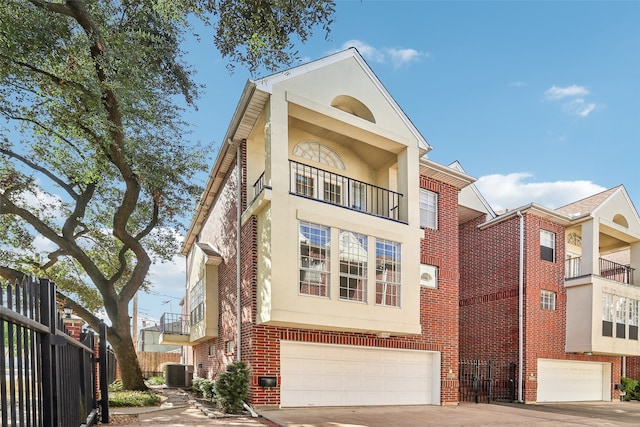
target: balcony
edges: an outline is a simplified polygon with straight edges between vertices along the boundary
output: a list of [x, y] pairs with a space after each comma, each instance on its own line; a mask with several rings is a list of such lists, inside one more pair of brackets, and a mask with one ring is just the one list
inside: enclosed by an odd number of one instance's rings
[[640, 286], [634, 284], [634, 269], [628, 266], [610, 261], [602, 258], [598, 259], [596, 272], [590, 272], [581, 257], [565, 260], [566, 318], [566, 336], [565, 351], [573, 353], [583, 353], [636, 356], [640, 355], [640, 342], [638, 338], [638, 312], [640, 305]]
[[181, 345], [188, 345], [190, 340], [190, 326], [189, 315], [173, 313], [164, 313], [160, 319], [160, 333], [159, 342], [160, 344]]
[[[620, 264], [601, 258], [600, 257], [599, 262], [598, 276], [624, 284], [634, 286], [634, 268]], [[582, 272], [581, 257], [577, 257], [565, 260], [565, 280], [576, 278], [590, 274], [590, 272]]]
[[400, 222], [400, 203], [403, 195], [390, 190], [334, 173], [290, 160], [290, 194], [324, 202], [333, 205], [379, 217]]

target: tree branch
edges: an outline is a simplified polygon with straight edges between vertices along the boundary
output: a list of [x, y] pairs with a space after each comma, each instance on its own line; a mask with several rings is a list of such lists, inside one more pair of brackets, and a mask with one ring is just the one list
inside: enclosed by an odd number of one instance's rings
[[77, 200], [79, 196], [74, 190], [71, 186], [55, 175], [48, 169], [43, 167], [20, 155], [10, 150], [6, 149], [0, 147], [0, 153], [13, 158], [21, 162], [32, 169], [39, 172], [43, 174], [53, 181], [62, 188], [75, 200]]
[[69, 297], [63, 294], [59, 291], [56, 291], [56, 301], [63, 306], [67, 304], [72, 308], [73, 312], [84, 320], [96, 331], [98, 331], [101, 320], [92, 313], [86, 309], [80, 304], [75, 301]]
[[39, 0], [29, 0], [34, 6], [39, 7], [51, 12], [65, 15], [73, 17], [73, 14], [70, 8], [63, 4], [57, 3], [53, 3], [45, 1]]
[[28, 275], [20, 271], [7, 266], [4, 266], [0, 265], [0, 277], [1, 277], [12, 282], [20, 281], [24, 277]]

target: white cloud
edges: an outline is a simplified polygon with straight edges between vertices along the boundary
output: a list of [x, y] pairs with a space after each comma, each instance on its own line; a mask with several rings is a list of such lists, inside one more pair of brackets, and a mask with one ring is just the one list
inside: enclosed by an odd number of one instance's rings
[[510, 87], [522, 87], [526, 85], [526, 83], [522, 81], [514, 81], [516, 82], [511, 82], [507, 85]]
[[588, 103], [582, 98], [577, 98], [564, 105], [564, 110], [571, 114], [578, 115], [582, 117], [586, 117], [597, 108], [595, 103]]
[[557, 208], [605, 190], [605, 188], [586, 180], [544, 182], [526, 182], [527, 178], [533, 177], [531, 173], [519, 172], [505, 175], [499, 174], [487, 175], [479, 178], [476, 184], [479, 190], [494, 210], [499, 210], [516, 208], [533, 202], [542, 206], [553, 209]]
[[161, 291], [179, 291], [184, 294], [186, 279], [185, 260], [183, 256], [179, 255], [175, 255], [171, 261], [167, 262], [158, 262], [151, 265], [149, 271], [147, 278], [152, 284], [152, 290]]
[[596, 110], [597, 106], [596, 103], [586, 101], [584, 97], [590, 93], [589, 90], [582, 86], [574, 85], [563, 87], [553, 86], [546, 91], [545, 92], [545, 97], [549, 100], [555, 101], [559, 100], [563, 100], [562, 108], [564, 112], [568, 114], [582, 117], [586, 117], [591, 113]]
[[353, 39], [345, 42], [341, 47], [341, 50], [351, 47], [355, 47], [364, 58], [370, 61], [378, 63], [392, 63], [395, 68], [401, 67], [417, 61], [424, 57], [430, 57], [429, 53], [417, 51], [417, 50], [409, 48], [377, 48], [357, 39]]
[[575, 85], [564, 87], [553, 86], [546, 91], [545, 95], [547, 99], [554, 100], [561, 99], [567, 97], [576, 97], [585, 96], [590, 93], [587, 89], [581, 86]]

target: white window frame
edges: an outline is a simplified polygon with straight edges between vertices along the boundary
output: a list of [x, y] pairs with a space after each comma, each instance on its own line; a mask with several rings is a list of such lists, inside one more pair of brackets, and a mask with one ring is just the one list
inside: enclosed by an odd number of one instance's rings
[[[331, 231], [330, 227], [304, 221], [300, 221], [299, 226], [299, 253], [298, 257], [299, 263], [299, 280], [298, 291], [301, 295], [325, 297], [330, 299], [331, 269]], [[304, 287], [308, 288], [307, 292], [303, 291]], [[306, 242], [301, 239], [305, 238]], [[311, 292], [314, 290], [318, 292]]]
[[402, 279], [401, 268], [401, 243], [383, 239], [376, 239], [376, 257], [377, 261], [376, 272], [376, 305], [397, 307], [401, 307], [401, 283]]
[[438, 229], [438, 194], [434, 192], [421, 188], [420, 191], [420, 202], [420, 227], [423, 228]]
[[551, 291], [547, 290], [541, 290], [540, 299], [542, 309], [551, 310], [556, 310], [556, 306], [557, 296], [556, 292]]
[[[367, 252], [368, 250], [368, 238], [366, 235], [344, 230], [340, 230], [339, 248], [340, 258], [339, 262], [340, 268], [339, 298], [346, 301], [367, 302], [368, 266]], [[350, 239], [346, 241], [351, 235], [357, 240], [359, 247], [352, 247]], [[364, 257], [359, 253], [353, 253], [353, 250], [364, 250]]]
[[[540, 230], [540, 239], [541, 255], [541, 259], [551, 262], [555, 262], [556, 258], [556, 233], [546, 230]], [[551, 260], [546, 259], [543, 255], [542, 247], [546, 248], [551, 249], [552, 253]]]

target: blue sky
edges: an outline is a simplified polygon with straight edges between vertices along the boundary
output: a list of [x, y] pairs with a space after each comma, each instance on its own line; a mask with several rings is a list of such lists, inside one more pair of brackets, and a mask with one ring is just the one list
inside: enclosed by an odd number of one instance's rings
[[[383, 84], [433, 148], [428, 158], [445, 165], [458, 160], [469, 175], [479, 178], [476, 184], [494, 209], [517, 207], [532, 201], [553, 208], [623, 183], [637, 208], [640, 204], [640, 187], [637, 170], [640, 155], [640, 1], [338, 1], [329, 41], [320, 30], [306, 45], [298, 45], [300, 55], [306, 62], [355, 45]], [[184, 117], [194, 126], [192, 138], [214, 144], [214, 154], [225, 132], [247, 78], [253, 77], [239, 66], [231, 76], [203, 28], [200, 42], [186, 40], [187, 59], [197, 68], [197, 80], [206, 85], [197, 110]], [[140, 308], [153, 320], [170, 307], [162, 301], [171, 300], [174, 312], [179, 309], [176, 299], [184, 294], [184, 260], [178, 260], [176, 265], [156, 266], [153, 270], [154, 291], [165, 296], [140, 295]]]

